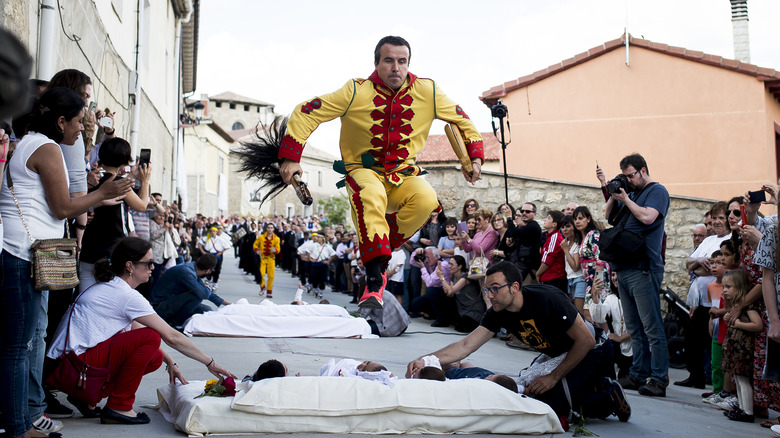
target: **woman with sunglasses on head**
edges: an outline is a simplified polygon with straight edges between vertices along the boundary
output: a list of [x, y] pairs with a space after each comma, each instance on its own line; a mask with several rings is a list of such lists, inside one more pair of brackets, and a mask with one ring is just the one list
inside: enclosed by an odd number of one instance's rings
[[68, 352], [75, 352], [81, 359], [92, 367], [109, 369], [111, 375], [100, 395], [108, 400], [102, 410], [70, 395], [67, 399], [86, 417], [100, 417], [103, 424], [144, 424], [150, 421], [148, 415], [133, 411], [135, 395], [143, 376], [156, 370], [165, 362], [171, 384], [177, 379], [183, 383], [187, 383], [175, 362], [160, 346], [161, 340], [184, 355], [204, 364], [210, 372], [219, 378], [235, 376], [217, 363], [181, 333], [174, 329], [157, 315], [149, 303], [135, 288], [149, 280], [153, 266], [153, 255], [150, 243], [140, 238], [128, 237], [118, 242], [109, 259], [103, 259], [95, 264], [95, 274], [98, 282], [80, 295], [58, 327], [47, 356], [55, 359]]

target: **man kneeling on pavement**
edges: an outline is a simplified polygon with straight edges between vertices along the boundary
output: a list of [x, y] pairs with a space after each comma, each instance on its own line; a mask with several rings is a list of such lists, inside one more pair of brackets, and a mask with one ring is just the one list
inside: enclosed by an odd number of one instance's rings
[[[547, 374], [542, 374], [525, 386], [525, 393], [549, 404], [559, 417], [571, 420], [573, 412], [589, 418], [605, 418], [615, 413], [621, 422], [629, 419], [631, 410], [620, 385], [614, 381], [613, 351], [611, 343], [600, 330], [585, 321], [565, 294], [555, 287], [547, 285], [536, 285], [522, 286], [521, 272], [513, 263], [499, 262], [488, 269], [483, 292], [489, 297], [491, 305], [477, 328], [464, 338], [434, 353], [441, 363], [452, 363], [465, 358], [486, 343], [503, 327], [544, 355], [554, 358], [564, 355], [556, 367]], [[425, 365], [421, 357], [409, 363], [407, 369], [407, 379]]]
[[177, 265], [165, 271], [160, 280], [154, 283], [150, 296], [153, 307], [157, 314], [173, 327], [181, 327], [193, 314], [200, 314], [212, 310], [209, 306], [203, 304], [203, 300], [209, 300], [217, 306], [230, 304], [215, 293], [204, 284], [203, 278], [209, 275], [217, 265], [217, 258], [212, 254], [206, 253], [195, 261]]

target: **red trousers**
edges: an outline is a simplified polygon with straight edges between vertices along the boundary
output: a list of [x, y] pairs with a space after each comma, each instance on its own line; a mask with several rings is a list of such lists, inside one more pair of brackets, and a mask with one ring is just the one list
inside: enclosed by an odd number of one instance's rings
[[163, 354], [160, 349], [161, 337], [155, 330], [148, 328], [143, 328], [117, 334], [83, 353], [80, 358], [92, 366], [110, 368], [111, 376], [100, 397], [108, 399], [105, 407], [113, 410], [122, 411], [132, 410], [136, 392], [143, 376], [158, 369], [163, 361]]

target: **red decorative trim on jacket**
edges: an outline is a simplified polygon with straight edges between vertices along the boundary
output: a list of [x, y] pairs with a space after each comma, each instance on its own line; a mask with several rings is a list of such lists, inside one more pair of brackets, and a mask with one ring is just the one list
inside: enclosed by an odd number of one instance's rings
[[480, 141], [468, 142], [465, 145], [469, 156], [473, 161], [473, 159], [480, 158], [484, 164], [484, 153], [483, 140], [478, 140]]
[[278, 158], [283, 159], [288, 159], [296, 162], [300, 162], [304, 146], [292, 137], [289, 135], [285, 135], [282, 140], [281, 146], [278, 154]]
[[470, 119], [468, 115], [465, 112], [460, 106], [461, 105], [456, 105], [456, 113], [467, 119]]
[[365, 224], [362, 219], [364, 216], [364, 207], [359, 195], [361, 190], [360, 186], [355, 181], [348, 173], [345, 177], [345, 182], [353, 192], [351, 196], [350, 195], [352, 205], [355, 210], [355, 215], [358, 219], [356, 226], [359, 239], [357, 240], [360, 242], [367, 240], [367, 230]]
[[313, 110], [318, 109], [321, 107], [322, 103], [320, 99], [319, 98], [315, 98], [301, 107], [301, 112], [305, 114], [310, 114]]

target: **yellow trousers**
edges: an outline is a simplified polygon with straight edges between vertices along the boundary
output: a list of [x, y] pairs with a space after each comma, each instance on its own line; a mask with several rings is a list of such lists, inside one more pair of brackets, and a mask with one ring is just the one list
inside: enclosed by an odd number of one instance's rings
[[389, 260], [393, 250], [398, 248], [426, 223], [432, 212], [440, 209], [436, 194], [430, 184], [419, 176], [406, 176], [400, 186], [396, 186], [386, 181], [383, 176], [371, 169], [362, 168], [350, 171], [346, 177], [346, 186], [348, 191], [353, 222], [357, 229], [361, 260], [365, 263], [377, 257], [383, 262]]
[[[267, 291], [272, 292], [275, 273], [275, 258], [267, 258], [263, 257], [260, 262], [261, 288], [266, 287], [267, 284]], [[267, 273], [268, 279], [266, 283], [265, 279]]]

